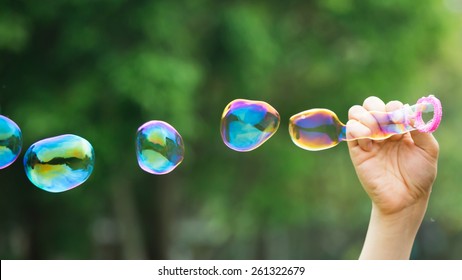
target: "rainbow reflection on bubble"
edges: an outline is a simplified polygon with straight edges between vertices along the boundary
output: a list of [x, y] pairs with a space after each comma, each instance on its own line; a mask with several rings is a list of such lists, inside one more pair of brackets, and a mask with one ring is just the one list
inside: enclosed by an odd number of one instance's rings
[[160, 175], [169, 173], [177, 167], [182, 161], [184, 157], [184, 153], [185, 149], [181, 135], [168, 123], [161, 121], [151, 121], [142, 125], [138, 130], [136, 136], [136, 153], [139, 166], [145, 171], [152, 174]]
[[280, 117], [278, 112], [272, 106], [265, 102], [241, 99], [238, 99], [231, 102], [225, 107], [221, 120], [221, 135], [224, 143], [231, 149], [241, 152], [245, 152], [253, 150], [259, 147], [273, 135], [278, 129], [280, 122]]
[[[426, 97], [422, 97], [414, 106], [405, 105], [400, 109], [390, 112], [369, 111], [370, 115], [375, 119], [376, 125], [369, 127], [371, 134], [366, 138], [377, 140], [382, 140], [397, 134], [401, 134], [415, 130], [426, 133], [434, 132], [439, 126], [442, 116], [442, 107], [440, 101], [432, 95]], [[312, 109], [296, 114], [290, 118], [289, 127], [289, 133], [293, 142], [302, 149], [313, 151], [317, 151], [327, 149], [335, 146], [342, 141], [350, 141], [359, 139], [361, 138], [352, 138], [346, 134], [347, 127], [340, 121], [335, 113], [327, 109]]]
[[4, 169], [13, 163], [18, 157], [20, 153], [22, 146], [22, 134], [20, 129], [16, 123], [10, 119], [4, 116], [0, 115], [0, 169]]
[[75, 135], [67, 134], [42, 140], [35, 143], [29, 147], [24, 156], [24, 165], [27, 177], [37, 187], [46, 191], [55, 193], [62, 192], [72, 189], [80, 185], [86, 181], [92, 173], [95, 162], [95, 155], [92, 145], [85, 139]]

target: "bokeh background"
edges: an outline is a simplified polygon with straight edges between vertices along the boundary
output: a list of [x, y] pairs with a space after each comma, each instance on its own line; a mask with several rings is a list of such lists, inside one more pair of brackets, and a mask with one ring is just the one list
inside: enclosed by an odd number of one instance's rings
[[[0, 113], [13, 119], [23, 130], [24, 145], [21, 157], [10, 167], [0, 171], [0, 258], [5, 259], [354, 259], [359, 256], [369, 220], [370, 202], [356, 178], [345, 143], [326, 151], [310, 152], [298, 148], [291, 142], [288, 132], [288, 120], [291, 115], [315, 107], [328, 108], [336, 112], [341, 120], [346, 121], [348, 109], [373, 94], [387, 102], [396, 99], [413, 105], [419, 97], [433, 93], [442, 100], [444, 111], [443, 123], [435, 134], [441, 146], [439, 170], [427, 214], [417, 237], [412, 256], [417, 259], [462, 259], [461, 115], [462, 97], [462, 0], [390, 0], [244, 1], [98, 0], [36, 1], [0, 0]], [[90, 179], [80, 187], [64, 193], [47, 193], [33, 186], [26, 177], [22, 165], [22, 155], [31, 144], [41, 139], [67, 133], [81, 135], [92, 143], [96, 153], [96, 166]], [[256, 151], [240, 153], [228, 149], [222, 142], [219, 131], [221, 112], [235, 98], [263, 100], [273, 105], [280, 113], [282, 122], [278, 133]], [[135, 132], [142, 123], [154, 119], [168, 121], [182, 134], [186, 147], [185, 161], [170, 174], [161, 176], [147, 174], [138, 167], [135, 155]]]

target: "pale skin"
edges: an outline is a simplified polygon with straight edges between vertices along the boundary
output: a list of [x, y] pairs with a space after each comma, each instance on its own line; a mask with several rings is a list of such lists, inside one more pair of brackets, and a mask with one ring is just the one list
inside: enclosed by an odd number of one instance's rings
[[[372, 210], [368, 230], [360, 259], [409, 259], [415, 237], [425, 214], [431, 191], [437, 172], [437, 162], [439, 151], [439, 144], [431, 133], [412, 132], [393, 136], [384, 140], [375, 140], [365, 139], [348, 141], [350, 156], [360, 182], [372, 201]], [[371, 115], [370, 111], [391, 112], [403, 106], [402, 102], [392, 101], [386, 104], [377, 97], [369, 97], [364, 101], [363, 106], [355, 105], [349, 111], [349, 120], [347, 124], [347, 137], [357, 138], [370, 136], [372, 131], [377, 130], [377, 120]]]

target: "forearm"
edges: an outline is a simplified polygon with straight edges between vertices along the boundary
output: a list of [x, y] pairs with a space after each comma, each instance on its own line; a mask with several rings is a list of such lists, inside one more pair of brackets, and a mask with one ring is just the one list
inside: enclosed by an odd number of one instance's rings
[[428, 199], [424, 199], [418, 203], [397, 213], [389, 214], [382, 214], [378, 207], [373, 204], [370, 221], [364, 245], [359, 259], [409, 259], [415, 237], [422, 221], [426, 211]]

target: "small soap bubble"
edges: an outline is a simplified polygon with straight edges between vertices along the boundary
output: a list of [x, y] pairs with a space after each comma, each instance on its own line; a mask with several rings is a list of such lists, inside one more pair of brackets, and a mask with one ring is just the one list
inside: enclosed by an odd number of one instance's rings
[[289, 123], [289, 133], [293, 142], [300, 147], [312, 151], [316, 151], [330, 148], [335, 146], [345, 138], [345, 134], [346, 128], [344, 124], [339, 121], [335, 113], [327, 109], [311, 109], [292, 116]]
[[92, 173], [95, 162], [95, 154], [92, 145], [85, 139], [75, 135], [68, 134], [40, 140], [29, 147], [24, 156], [24, 163], [26, 174], [30, 181], [37, 187], [46, 191], [55, 193], [62, 192], [72, 189], [80, 185], [86, 181]]
[[136, 153], [139, 166], [145, 171], [152, 174], [160, 175], [169, 173], [177, 167], [183, 160], [185, 150], [182, 137], [171, 125], [163, 121], [149, 121], [141, 126], [138, 130], [136, 136]]
[[4, 169], [13, 163], [18, 157], [20, 153], [22, 146], [22, 134], [20, 129], [16, 123], [10, 119], [4, 116], [0, 115], [0, 169]]
[[230, 149], [241, 152], [245, 152], [253, 150], [259, 147], [273, 135], [274, 135], [278, 128], [280, 123], [280, 117], [278, 112], [272, 106], [265, 102], [261, 101], [256, 101], [241, 99], [237, 99], [227, 105], [222, 115], [221, 122], [221, 135], [224, 142]]

